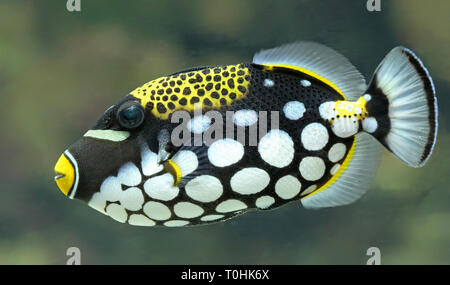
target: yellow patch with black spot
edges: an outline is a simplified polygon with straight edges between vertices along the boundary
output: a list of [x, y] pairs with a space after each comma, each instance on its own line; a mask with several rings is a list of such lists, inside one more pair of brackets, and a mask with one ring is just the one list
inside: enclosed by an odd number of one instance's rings
[[175, 111], [180, 110], [193, 111], [195, 106], [200, 106], [205, 109], [218, 109], [246, 96], [249, 90], [250, 78], [250, 73], [248, 68], [242, 64], [219, 67], [213, 67], [200, 70], [181, 73], [159, 78], [149, 82], [129, 93], [139, 99], [142, 105], [158, 118], [166, 120]]
[[367, 117], [368, 115], [367, 108], [366, 110], [366, 105], [367, 101], [362, 97], [360, 97], [357, 101], [353, 102], [349, 101], [336, 101], [335, 104], [334, 110], [339, 117], [345, 117], [343, 118], [350, 117], [355, 117], [359, 119], [363, 119]]

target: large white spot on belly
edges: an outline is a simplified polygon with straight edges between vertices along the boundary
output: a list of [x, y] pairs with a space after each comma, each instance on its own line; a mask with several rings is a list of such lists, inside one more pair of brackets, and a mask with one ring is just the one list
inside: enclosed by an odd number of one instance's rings
[[111, 204], [106, 207], [106, 211], [109, 216], [115, 220], [119, 222], [124, 223], [126, 220], [128, 215], [127, 214], [125, 210], [121, 205], [117, 204]]
[[273, 197], [266, 195], [265, 196], [259, 197], [256, 201], [255, 203], [258, 208], [262, 209], [266, 209], [272, 205], [273, 203], [274, 205], [275, 199]]
[[325, 171], [325, 164], [321, 158], [309, 156], [302, 159], [299, 166], [299, 170], [303, 178], [309, 181], [314, 181], [318, 180], [324, 175]]
[[255, 112], [257, 111], [251, 110], [246, 109], [244, 110], [240, 110], [235, 112], [234, 117], [234, 123], [239, 126], [248, 126], [252, 125], [256, 123], [258, 119], [258, 114]]
[[329, 137], [326, 127], [319, 123], [315, 122], [316, 123], [311, 123], [306, 126], [302, 131], [301, 136], [301, 141], [305, 149], [312, 151], [316, 151], [321, 149], [328, 143]]
[[158, 164], [158, 155], [150, 150], [148, 146], [146, 145], [142, 147], [141, 156], [141, 160], [142, 158], [141, 165], [143, 174], [147, 176], [150, 176], [163, 170], [163, 165]]
[[193, 118], [187, 123], [187, 128], [193, 133], [200, 134], [207, 130], [210, 127], [211, 123], [211, 118], [205, 115], [201, 115]]
[[216, 211], [220, 213], [224, 213], [238, 211], [247, 208], [247, 205], [241, 201], [239, 200], [234, 199], [230, 199], [220, 203], [216, 208]]
[[291, 101], [287, 103], [286, 103], [284, 107], [283, 106], [283, 111], [286, 117], [287, 118], [291, 120], [297, 120], [301, 118], [306, 110], [306, 109], [303, 103], [298, 101]]
[[193, 172], [197, 169], [198, 165], [198, 161], [197, 156], [194, 152], [187, 150], [184, 150], [177, 152], [172, 159], [173, 162], [179, 167], [181, 174], [183, 177]]
[[120, 200], [121, 205], [126, 209], [132, 211], [137, 211], [141, 209], [144, 202], [144, 197], [141, 190], [138, 188], [134, 187], [126, 190], [122, 193], [122, 196]]
[[202, 217], [199, 219], [202, 221], [214, 221], [224, 217], [224, 215], [207, 215]]
[[268, 132], [260, 141], [258, 145], [258, 151], [262, 159], [266, 162], [271, 165], [279, 168], [284, 167], [290, 164], [294, 156], [294, 143], [292, 139], [289, 134], [284, 131], [277, 129]]
[[332, 125], [332, 129], [336, 136], [343, 137], [341, 138], [346, 138], [354, 135], [358, 132], [359, 126], [359, 125], [356, 118], [349, 118], [339, 117], [334, 120]]
[[179, 220], [170, 220], [172, 221], [168, 221], [164, 223], [164, 226], [173, 227], [179, 227], [184, 226], [189, 224], [189, 221]]
[[169, 208], [163, 204], [159, 202], [150, 201], [145, 204], [143, 208], [144, 213], [149, 217], [156, 220], [166, 220], [170, 218], [171, 217], [171, 213]]
[[340, 160], [344, 157], [346, 152], [346, 148], [345, 144], [341, 143], [335, 143], [330, 149], [328, 153], [328, 157], [331, 162], [336, 162]]
[[130, 162], [129, 162], [125, 164], [119, 169], [117, 177], [118, 177], [120, 183], [121, 183], [128, 186], [134, 186], [138, 185], [141, 181], [141, 175], [139, 170], [135, 164]]
[[179, 192], [179, 188], [174, 186], [174, 177], [169, 173], [168, 173], [148, 179], [144, 184], [144, 190], [151, 198], [159, 200], [168, 201], [173, 199], [177, 196]]
[[118, 201], [120, 200], [122, 193], [122, 188], [121, 183], [120, 183], [118, 178], [113, 176], [110, 176], [104, 180], [100, 187], [100, 192], [105, 200], [113, 202]]
[[335, 102], [333, 101], [323, 102], [319, 107], [319, 113], [321, 117], [325, 120], [331, 120], [331, 119], [336, 117], [337, 116], [337, 112], [334, 110], [335, 106]]
[[195, 200], [206, 203], [214, 201], [218, 199], [222, 195], [223, 191], [223, 187], [219, 179], [213, 176], [207, 175], [201, 175], [189, 181], [185, 186], [185, 190], [188, 196]]
[[174, 205], [174, 213], [178, 216], [182, 218], [188, 218], [188, 219], [197, 217], [203, 214], [204, 210], [199, 206], [189, 202], [180, 202]]
[[215, 166], [219, 167], [223, 167], [231, 165], [238, 162], [242, 158], [244, 154], [244, 148], [242, 144], [234, 140], [229, 138], [218, 140], [211, 144], [208, 150], [208, 157], [210, 162]]
[[250, 168], [245, 168], [239, 171], [233, 175], [230, 181], [231, 186], [232, 190], [240, 194], [247, 195], [254, 194], [259, 192], [266, 188], [269, 183], [270, 179], [269, 174], [265, 171], [258, 168], [252, 167]]
[[141, 226], [154, 226], [156, 223], [150, 219], [141, 214], [134, 214], [130, 216], [128, 222], [130, 225]]
[[104, 214], [106, 214], [105, 211], [106, 201], [103, 194], [98, 192], [94, 194], [91, 199], [88, 203], [89, 206]]
[[299, 180], [295, 177], [291, 175], [287, 175], [282, 177], [276, 182], [275, 187], [275, 191], [277, 195], [283, 199], [291, 199], [295, 197], [296, 195], [300, 193], [301, 188], [301, 184]]

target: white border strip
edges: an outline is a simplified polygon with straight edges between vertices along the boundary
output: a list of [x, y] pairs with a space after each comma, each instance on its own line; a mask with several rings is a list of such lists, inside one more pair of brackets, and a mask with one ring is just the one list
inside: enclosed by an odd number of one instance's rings
[[79, 181], [79, 172], [78, 165], [76, 161], [72, 155], [67, 149], [64, 153], [66, 156], [70, 161], [74, 167], [75, 173], [75, 181], [70, 194], [69, 198], [72, 199], [73, 199], [77, 189]]

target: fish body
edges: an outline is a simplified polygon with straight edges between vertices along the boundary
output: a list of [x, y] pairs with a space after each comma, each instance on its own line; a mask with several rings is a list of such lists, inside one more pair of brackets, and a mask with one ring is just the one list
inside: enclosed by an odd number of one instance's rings
[[256, 53], [252, 62], [225, 66], [193, 68], [153, 80], [139, 87], [109, 108], [91, 130], [63, 153], [55, 168], [57, 174], [56, 181], [62, 192], [71, 198], [81, 199], [97, 210], [120, 222], [143, 226], [190, 226], [222, 221], [254, 209], [268, 210], [299, 199], [306, 208], [318, 208], [338, 206], [354, 202], [366, 192], [376, 172], [382, 144], [407, 165], [421, 167], [430, 156], [436, 139], [437, 123], [437, 106], [434, 87], [427, 70], [416, 56], [406, 48], [398, 47], [392, 50], [379, 66], [369, 84], [347, 59], [331, 49], [316, 43], [300, 42]]

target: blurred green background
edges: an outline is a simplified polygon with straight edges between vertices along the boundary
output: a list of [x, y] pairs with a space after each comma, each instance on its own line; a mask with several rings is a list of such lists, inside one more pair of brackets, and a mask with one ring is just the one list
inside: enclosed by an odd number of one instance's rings
[[[449, 1], [395, 0], [381, 0], [382, 12], [367, 12], [366, 0], [350, 1], [263, 1], [95, 1], [81, 0], [81, 12], [67, 12], [65, 0], [55, 1], [0, 1], [0, 112], [1, 127], [0, 150], [0, 264], [66, 264], [66, 248], [74, 246], [81, 248], [82, 264], [366, 264], [366, 250], [373, 246], [381, 249], [381, 264], [450, 264], [450, 214], [449, 167], [450, 117], [449, 113], [450, 69]], [[324, 43], [340, 51], [350, 59], [368, 79], [384, 55], [396, 45], [404, 45], [414, 50], [430, 70], [436, 86], [440, 112], [438, 139], [434, 154], [424, 169], [409, 168], [385, 151], [374, 186], [361, 200], [351, 206], [315, 211], [304, 210], [299, 203], [293, 203], [273, 211], [249, 213], [227, 222], [208, 226], [189, 228], [141, 228], [121, 224], [95, 211], [82, 202], [69, 200], [58, 190], [53, 180], [53, 166], [62, 151], [85, 132], [110, 105], [138, 86], [154, 78], [192, 66], [229, 64], [250, 61], [254, 51], [298, 40], [312, 40]]]

